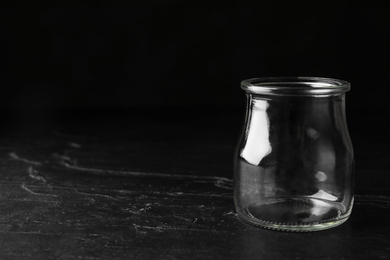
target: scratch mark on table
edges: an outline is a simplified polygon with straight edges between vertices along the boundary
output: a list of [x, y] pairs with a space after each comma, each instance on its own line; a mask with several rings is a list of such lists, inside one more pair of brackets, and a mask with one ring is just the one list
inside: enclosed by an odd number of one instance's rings
[[197, 220], [197, 218], [195, 221], [189, 218], [182, 217], [177, 215], [174, 215], [172, 216], [178, 219], [183, 220], [187, 222], [195, 223]]
[[214, 181], [214, 185], [220, 188], [222, 188], [232, 190], [233, 188], [233, 181], [229, 179], [217, 179]]
[[180, 196], [184, 194], [183, 192], [167, 192], [166, 194], [170, 196]]
[[73, 148], [80, 149], [81, 147], [81, 145], [75, 142], [71, 142], [70, 141], [69, 146]]
[[145, 204], [145, 207], [140, 209], [139, 208], [139, 212], [145, 212], [151, 209], [151, 207], [152, 203], [149, 203]]
[[237, 213], [233, 211], [229, 211], [229, 212], [222, 214], [225, 216], [231, 216], [235, 218], [238, 218], [238, 214]]
[[139, 212], [141, 211], [135, 209], [131, 209], [127, 207], [122, 207], [121, 209], [123, 212], [130, 213], [134, 215], [138, 215], [142, 213], [143, 212]]
[[117, 170], [105, 169], [100, 169], [88, 167], [81, 166], [76, 163], [76, 159], [73, 159], [67, 156], [56, 155], [59, 159], [59, 164], [69, 169], [78, 171], [87, 172], [93, 174], [107, 176], [129, 176], [152, 177], [156, 177], [176, 179], [186, 179], [193, 180], [201, 182], [206, 182], [213, 183], [217, 186], [222, 188], [231, 189], [232, 185], [232, 180], [227, 178], [215, 176], [190, 175], [186, 174], [171, 174], [150, 172], [130, 171]]
[[23, 162], [31, 165], [35, 165], [37, 166], [42, 165], [42, 163], [37, 161], [30, 160], [25, 158], [23, 158], [19, 156], [14, 152], [10, 152], [12, 153], [9, 153], [10, 158], [14, 159], [15, 160]]
[[217, 187], [225, 189], [232, 190], [233, 188], [233, 180], [231, 179], [220, 177], [215, 177], [211, 179], [209, 178], [207, 178], [203, 180], [195, 180], [195, 182], [202, 183], [208, 183], [212, 184]]
[[60, 165], [70, 164], [71, 165], [77, 165], [76, 159], [72, 159], [71, 157], [61, 154], [55, 153], [53, 154], [52, 155], [52, 156], [55, 160], [59, 162]]
[[103, 194], [95, 193], [90, 193], [82, 192], [78, 190], [75, 188], [73, 189], [76, 194], [91, 196], [96, 196], [101, 197], [112, 200], [116, 201], [120, 201], [123, 199], [121, 198], [116, 198], [112, 196]]
[[133, 224], [134, 228], [137, 230], [142, 229], [151, 230], [155, 231], [162, 232], [162, 227], [158, 226], [156, 227], [146, 226], [144, 225], [140, 226], [142, 225]]
[[57, 195], [53, 194], [40, 193], [32, 191], [31, 189], [27, 187], [25, 183], [22, 183], [21, 188], [29, 193], [33, 195], [42, 196], [57, 197]]
[[46, 184], [47, 183], [46, 179], [42, 176], [38, 175], [38, 171], [36, 170], [31, 166], [30, 166], [27, 171], [28, 171], [29, 178], [30, 177], [34, 179], [42, 182]]
[[143, 225], [133, 224], [134, 229], [138, 232], [141, 233], [146, 233], [146, 231], [154, 231], [158, 232], [169, 231], [193, 231], [212, 232], [216, 232], [216, 230], [214, 229], [206, 229], [196, 228], [188, 226], [175, 227], [166, 225], [164, 224], [156, 226], [149, 226]]

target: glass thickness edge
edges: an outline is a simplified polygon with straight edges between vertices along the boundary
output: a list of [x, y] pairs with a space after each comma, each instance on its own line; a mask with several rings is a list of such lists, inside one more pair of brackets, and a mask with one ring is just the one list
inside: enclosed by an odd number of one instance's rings
[[259, 78], [254, 78], [243, 80], [241, 83], [241, 88], [248, 93], [253, 94], [289, 96], [291, 95], [306, 96], [325, 96], [341, 94], [350, 90], [350, 83], [346, 81], [332, 78], [316, 77], [261, 77]]

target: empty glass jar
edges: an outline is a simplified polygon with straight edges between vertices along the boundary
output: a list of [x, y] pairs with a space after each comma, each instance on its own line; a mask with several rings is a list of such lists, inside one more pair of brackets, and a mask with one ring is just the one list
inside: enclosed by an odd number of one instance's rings
[[234, 196], [236, 211], [242, 219], [251, 224], [266, 228], [289, 231], [313, 231], [327, 229], [341, 224], [347, 220], [351, 212], [353, 204], [354, 162], [353, 150], [346, 123], [345, 104], [345, 94], [350, 88], [350, 84], [344, 81], [326, 78], [308, 77], [277, 77], [273, 78], [256, 78], [242, 81], [241, 88], [246, 92], [247, 98], [246, 115], [241, 136], [236, 149], [234, 171]]

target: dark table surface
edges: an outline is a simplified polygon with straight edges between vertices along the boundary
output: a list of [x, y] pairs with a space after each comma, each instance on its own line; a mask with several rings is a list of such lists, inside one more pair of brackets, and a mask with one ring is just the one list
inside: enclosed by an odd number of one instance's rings
[[130, 112], [75, 111], [46, 116], [26, 115], [21, 119], [4, 121], [0, 136], [0, 259], [369, 259], [390, 259], [390, 171], [390, 159], [389, 140], [386, 122], [387, 111], [350, 110], [348, 114], [350, 130], [356, 157], [356, 194], [355, 205], [350, 219], [341, 226], [325, 231], [306, 233], [286, 233], [255, 228], [240, 221], [234, 209], [232, 193], [232, 178], [233, 152], [244, 113], [243, 108], [175, 109], [135, 109]]

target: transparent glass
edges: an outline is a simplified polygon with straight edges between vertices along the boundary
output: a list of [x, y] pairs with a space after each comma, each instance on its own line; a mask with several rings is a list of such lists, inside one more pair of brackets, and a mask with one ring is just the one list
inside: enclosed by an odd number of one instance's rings
[[246, 114], [242, 132], [236, 150], [234, 168], [234, 198], [236, 210], [242, 220], [257, 226], [272, 229], [288, 231], [313, 231], [327, 229], [341, 224], [347, 220], [351, 212], [353, 204], [354, 162], [353, 149], [346, 124], [345, 103], [345, 94], [350, 88], [350, 84], [344, 81], [326, 78], [301, 77], [257, 78], [242, 81], [241, 88], [246, 92], [247, 98]]

